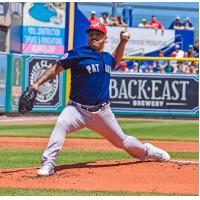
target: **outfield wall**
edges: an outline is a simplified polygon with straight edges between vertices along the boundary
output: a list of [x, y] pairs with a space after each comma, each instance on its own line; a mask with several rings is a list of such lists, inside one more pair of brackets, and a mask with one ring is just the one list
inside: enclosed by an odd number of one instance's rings
[[[199, 99], [199, 79], [197, 75], [165, 74], [119, 73], [115, 72], [111, 74], [110, 91], [111, 108], [116, 115], [122, 116], [146, 116], [189, 117], [199, 117], [199, 109], [198, 105]], [[26, 87], [36, 81], [44, 71], [52, 66], [60, 56], [56, 55], [55, 56], [45, 55], [41, 56], [37, 55], [7, 54], [1, 53], [0, 58], [0, 113], [14, 113], [18, 112], [18, 106], [19, 98]], [[36, 102], [33, 108], [33, 113], [60, 113], [65, 106], [66, 103], [69, 98], [68, 96], [70, 91], [70, 71], [66, 71], [50, 81], [41, 86], [36, 99]]]
[[198, 93], [199, 87], [199, 80], [198, 76], [194, 75], [167, 74], [146, 74], [116, 73], [112, 73], [111, 78], [110, 85], [110, 89], [111, 107], [113, 111], [116, 115], [131, 116], [166, 116], [168, 117], [172, 116], [179, 117], [177, 116], [186, 117], [199, 117], [199, 105], [198, 107], [199, 97]]

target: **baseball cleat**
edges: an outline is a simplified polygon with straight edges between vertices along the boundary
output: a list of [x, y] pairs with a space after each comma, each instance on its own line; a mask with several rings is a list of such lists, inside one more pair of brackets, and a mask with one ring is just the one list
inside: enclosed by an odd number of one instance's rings
[[156, 147], [149, 143], [145, 143], [145, 145], [148, 149], [148, 152], [147, 159], [152, 159], [158, 161], [169, 161], [170, 159], [170, 158], [169, 154], [165, 151], [161, 149]]
[[54, 174], [54, 168], [50, 166], [43, 166], [37, 171], [37, 175], [40, 176], [49, 176]]

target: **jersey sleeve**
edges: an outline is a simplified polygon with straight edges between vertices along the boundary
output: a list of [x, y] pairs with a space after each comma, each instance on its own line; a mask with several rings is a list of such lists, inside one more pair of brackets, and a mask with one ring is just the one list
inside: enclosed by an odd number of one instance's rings
[[79, 58], [79, 56], [78, 52], [74, 50], [71, 50], [69, 51], [62, 56], [61, 59], [59, 59], [57, 63], [63, 67], [64, 69], [68, 69], [73, 67], [77, 62]]

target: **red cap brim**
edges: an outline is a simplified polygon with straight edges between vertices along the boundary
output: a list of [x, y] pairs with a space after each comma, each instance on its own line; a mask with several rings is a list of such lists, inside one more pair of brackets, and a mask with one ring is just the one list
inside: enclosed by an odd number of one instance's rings
[[105, 33], [101, 30], [97, 28], [89, 28], [91, 29], [87, 29], [86, 32], [89, 33], [89, 31], [94, 30], [100, 31], [101, 32], [105, 35], [107, 34]]

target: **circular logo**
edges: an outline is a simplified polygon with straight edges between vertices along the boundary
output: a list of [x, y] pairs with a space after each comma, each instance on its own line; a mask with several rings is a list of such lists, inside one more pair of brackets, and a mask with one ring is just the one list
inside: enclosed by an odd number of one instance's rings
[[[59, 80], [58, 76], [57, 76], [43, 84], [39, 87], [39, 90], [36, 99], [38, 102], [45, 103], [51, 101], [54, 97], [58, 89]], [[30, 74], [30, 83], [31, 85], [41, 78], [45, 71], [52, 67], [56, 62], [55, 60], [37, 59], [33, 59], [32, 62], [32, 64], [30, 64], [31, 68], [32, 68]]]

